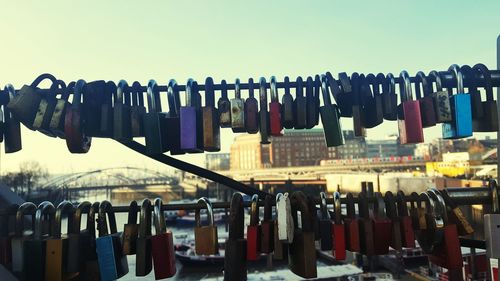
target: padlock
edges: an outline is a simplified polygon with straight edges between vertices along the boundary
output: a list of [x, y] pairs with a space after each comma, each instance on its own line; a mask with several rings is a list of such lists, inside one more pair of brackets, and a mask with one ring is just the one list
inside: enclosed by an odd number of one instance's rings
[[255, 261], [259, 260], [260, 256], [260, 240], [261, 236], [259, 224], [259, 214], [258, 199], [258, 195], [254, 194], [252, 197], [251, 202], [250, 219], [250, 223], [247, 227], [247, 248], [246, 253], [247, 251], [247, 260], [251, 261]]
[[321, 191], [320, 196], [320, 217], [319, 221], [320, 233], [320, 247], [322, 251], [333, 250], [333, 223], [330, 216], [327, 205], [326, 199], [326, 193]]
[[168, 114], [162, 113], [160, 116], [160, 125], [162, 137], [163, 138], [162, 142], [163, 148], [165, 151], [169, 150], [171, 155], [180, 155], [185, 153], [181, 148], [180, 133], [180, 120], [179, 116], [180, 108], [180, 99], [179, 92], [176, 81], [172, 78], [169, 82], [167, 90], [167, 98], [168, 102], [169, 110]]
[[[19, 120], [14, 117], [11, 111], [8, 106], [4, 106], [4, 121], [5, 125], [4, 129], [5, 153], [13, 153], [21, 150], [22, 148], [21, 132], [20, 128], [20, 124]], [[13, 100], [17, 95], [14, 88], [11, 84], [7, 84], [4, 88], [4, 92], [8, 93], [9, 100]]]
[[420, 103], [421, 118], [422, 122], [422, 127], [425, 128], [431, 127], [436, 125], [436, 112], [434, 106], [434, 100], [432, 96], [432, 88], [427, 79], [425, 75], [422, 71], [418, 71], [416, 75], [417, 80], [415, 84], [416, 98]]
[[252, 78], [249, 78], [248, 84], [249, 96], [245, 101], [244, 107], [245, 111], [245, 126], [247, 133], [256, 134], [259, 130], [259, 115], [258, 104], [257, 100], [254, 96], [254, 82]]
[[293, 97], [290, 92], [290, 83], [289, 78], [287, 75], [284, 79], [284, 88], [285, 92], [283, 96], [282, 97], [282, 106], [281, 111], [282, 123], [283, 127], [287, 129], [291, 129], [294, 128], [294, 102]]
[[[148, 155], [160, 154], [166, 151], [166, 145], [163, 145], [168, 137], [162, 134], [161, 125], [164, 121], [165, 117], [165, 113], [161, 113], [161, 108], [158, 84], [157, 84], [155, 80], [150, 80], [148, 83], [147, 92], [148, 112], [143, 115], [143, 122], [145, 138], [146, 152]], [[171, 138], [176, 138], [176, 136], [172, 136]]]
[[202, 204], [206, 207], [207, 215], [208, 225], [202, 226], [201, 222], [200, 213], [200, 209], [196, 209], [195, 216], [196, 225], [194, 230], [195, 238], [195, 251], [197, 255], [215, 255], [219, 253], [218, 240], [217, 228], [214, 224], [213, 212], [211, 203], [207, 198], [203, 197], [198, 200], [198, 204]]
[[[313, 216], [310, 212], [306, 196], [300, 191], [292, 193], [291, 201], [293, 201], [292, 208], [292, 216], [297, 227], [294, 230], [294, 237], [293, 241], [289, 246], [289, 268], [295, 274], [304, 278], [316, 278], [317, 276], [315, 243], [313, 226], [312, 226], [310, 218]], [[301, 211], [301, 228], [298, 228], [298, 217], [297, 212]]]
[[317, 74], [314, 79], [314, 106], [316, 109], [314, 112], [314, 125], [318, 125], [319, 123], [320, 114], [318, 109], [320, 106], [321, 86], [321, 76]]
[[67, 214], [68, 220], [68, 229], [72, 228], [72, 217], [75, 209], [72, 203], [68, 201], [62, 201], [57, 207], [55, 218], [53, 226], [51, 224], [51, 232], [50, 237], [46, 240], [45, 261], [45, 280], [52, 280], [56, 281], [69, 280], [78, 274], [69, 274], [67, 270], [68, 254], [68, 239], [66, 235], [62, 236], [61, 233], [62, 214]]
[[432, 253], [437, 245], [438, 245], [442, 242], [443, 236], [444, 219], [445, 211], [438, 205], [436, 203], [428, 193], [426, 191], [420, 195], [420, 201], [426, 203], [425, 214], [423, 215], [425, 218], [425, 228], [422, 228], [422, 224], [418, 231], [416, 231], [416, 237], [420, 247], [424, 253]]
[[423, 130], [421, 116], [420, 103], [418, 100], [414, 100], [412, 94], [412, 89], [409, 74], [405, 71], [400, 72], [400, 78], [402, 81], [400, 84], [400, 96], [401, 102], [398, 108], [398, 122], [399, 140], [401, 144], [407, 144], [420, 143], [424, 141]]
[[113, 138], [120, 141], [126, 141], [132, 139], [131, 122], [131, 105], [126, 101], [130, 101], [130, 90], [128, 84], [125, 80], [120, 80], [117, 86], [117, 97], [114, 101], [113, 108]]
[[[34, 214], [37, 208], [35, 204], [31, 202], [26, 202], [20, 205], [16, 213], [15, 234], [11, 241], [11, 253], [12, 265], [11, 270], [17, 275], [21, 274], [24, 270], [24, 251], [23, 249], [25, 240], [31, 238], [25, 235], [24, 223], [25, 215], [29, 214], [33, 224], [35, 221], [35, 216]], [[34, 231], [34, 229], [31, 230]]]
[[373, 219], [374, 251], [375, 255], [383, 255], [388, 254], [389, 250], [389, 246], [392, 238], [392, 224], [391, 220], [387, 217], [386, 212], [386, 207], [384, 199], [380, 192], [375, 192], [374, 195], [375, 196], [374, 213]]
[[406, 201], [405, 194], [400, 189], [396, 196], [397, 206], [397, 210], [398, 216], [400, 221], [402, 246], [406, 248], [415, 248], [415, 235], [412, 226], [412, 219], [409, 215]]
[[0, 143], [3, 142], [4, 138], [5, 130], [5, 124], [4, 115], [2, 107], [6, 107], [5, 104], [4, 106], [0, 106]]
[[45, 201], [40, 203], [36, 210], [35, 219], [35, 225], [33, 239], [24, 240], [23, 251], [23, 270], [24, 280], [29, 281], [38, 281], [45, 276], [46, 252], [46, 238], [43, 234], [43, 219], [46, 218], [50, 222], [54, 222], [55, 209], [51, 202]]
[[[10, 231], [11, 226], [15, 226], [15, 221], [13, 225], [10, 219], [12, 218], [8, 214], [0, 216], [0, 221], [1, 225], [0, 230], [0, 265], [3, 265], [6, 269], [11, 270], [12, 266], [12, 239], [15, 232], [14, 228], [14, 232]], [[10, 204], [6, 209], [9, 214], [15, 211], [16, 213], [19, 208], [19, 204]]]
[[353, 121], [354, 137], [366, 137], [366, 130], [363, 124], [363, 119], [364, 119], [363, 115], [364, 113], [362, 109], [361, 99], [362, 95], [361, 90], [362, 80], [365, 80], [357, 73], [353, 73], [351, 76], [352, 90], [353, 88], [352, 97], [352, 115]]
[[446, 190], [439, 191], [435, 188], [434, 192], [438, 192], [444, 200], [447, 208], [446, 213], [447, 211], [447, 217], [450, 222], [456, 225], [458, 233], [461, 236], [469, 235], [474, 233], [474, 229], [465, 216], [462, 211], [458, 206], [451, 198]]
[[46, 73], [37, 77], [30, 86], [25, 85], [18, 91], [17, 95], [13, 95], [13, 96], [9, 101], [7, 107], [17, 120], [18, 120], [31, 130], [34, 130], [33, 125], [36, 116], [39, 108], [42, 97], [37, 91], [37, 87], [43, 80], [47, 79], [54, 83], [58, 80], [52, 75]]
[[[112, 112], [112, 99], [111, 95], [108, 95], [106, 87], [107, 87], [106, 81], [102, 80], [98, 80], [87, 83], [84, 88], [83, 93], [84, 98], [83, 101], [83, 108], [84, 118], [87, 124], [85, 129], [85, 133], [92, 137], [103, 137], [103, 131], [101, 131], [101, 121], [103, 117], [102, 114], [104, 113], [103, 109], [105, 109], [109, 105]], [[113, 132], [112, 133], [112, 129], [107, 136], [111, 137]], [[64, 120], [65, 119], [61, 118], [62, 123], [64, 124]], [[54, 122], [58, 121], [53, 118]], [[64, 113], [60, 116], [64, 117]], [[70, 88], [68, 84], [68, 89]]]
[[346, 259], [346, 245], [345, 230], [346, 232], [345, 226], [342, 221], [342, 213], [340, 192], [335, 192], [333, 198], [334, 196], [334, 211], [335, 209], [334, 218], [334, 223], [332, 227], [333, 240], [334, 240], [333, 250], [332, 254], [334, 255], [335, 259], [339, 261]]
[[219, 113], [220, 127], [223, 128], [227, 128], [231, 127], [231, 104], [227, 94], [227, 84], [225, 80], [221, 80], [221, 96], [218, 101], [217, 104], [218, 109]]
[[66, 139], [66, 143], [68, 148], [71, 153], [86, 153], [89, 151], [91, 144], [91, 137], [85, 135], [85, 121], [83, 117], [81, 106], [81, 102], [83, 89], [85, 85], [85, 81], [80, 79], [76, 83], [74, 87], [73, 94], [72, 105], [66, 109], [64, 130]]
[[283, 194], [279, 193], [276, 197], [277, 224], [278, 226], [278, 239], [286, 243], [291, 243], [294, 238], [294, 222], [291, 214], [292, 210], [291, 208], [291, 204], [288, 193]]
[[371, 257], [375, 254], [374, 235], [374, 228], [373, 221], [369, 214], [369, 204], [367, 200], [365, 191], [358, 194], [358, 207], [360, 218], [359, 229], [360, 245], [361, 253]]
[[[115, 280], [124, 276], [129, 272], [127, 256], [122, 254], [122, 249], [120, 241], [121, 233], [117, 232], [116, 219], [110, 201], [102, 201], [99, 207], [98, 220], [98, 225], [99, 237], [96, 238], [96, 249], [101, 279], [102, 281]], [[108, 231], [107, 220], [109, 220], [110, 233]]]
[[363, 123], [366, 128], [373, 128], [379, 125], [383, 122], [383, 110], [382, 97], [380, 93], [379, 84], [374, 74], [368, 74], [365, 79], [361, 86], [362, 96], [361, 100], [362, 106], [364, 113], [363, 118], [364, 116]]
[[142, 88], [141, 84], [136, 80], [132, 85], [131, 95], [132, 101], [131, 114], [131, 129], [132, 137], [144, 137], [143, 118], [144, 114], [146, 113], [146, 109], [144, 105], [144, 101]]
[[391, 191], [387, 191], [384, 198], [386, 206], [386, 212], [387, 216], [391, 221], [391, 235], [390, 246], [398, 252], [402, 250], [402, 242], [403, 238], [401, 228], [402, 230], [402, 218], [398, 216], [396, 203], [396, 199]]
[[161, 198], [156, 198], [154, 202], [154, 217], [153, 217], [155, 228], [155, 235], [151, 237], [152, 255], [154, 266], [155, 279], [158, 280], [171, 277], [176, 274], [175, 253], [172, 231], [166, 229], [166, 222], [162, 206], [163, 204]]
[[102, 95], [101, 113], [100, 126], [100, 130], [99, 135], [103, 137], [107, 137], [112, 138], [114, 133], [114, 127], [113, 106], [114, 102], [117, 98], [117, 88], [116, 84], [112, 81], [108, 81], [105, 86], [105, 90]]
[[203, 135], [201, 108], [199, 101], [197, 97], [198, 93], [198, 85], [193, 79], [189, 79], [186, 85], [186, 106], [181, 106], [179, 115], [180, 123], [180, 133], [181, 149], [186, 152], [191, 153], [199, 153], [203, 152]]
[[[452, 115], [450, 101], [448, 91], [447, 89], [443, 89], [440, 76], [438, 72], [433, 70], [429, 74], [428, 76], [430, 79], [429, 83], [435, 82], [436, 86], [436, 90], [432, 93], [432, 97], [434, 100], [434, 106], [436, 113], [436, 122], [439, 123], [449, 122], [452, 121]], [[432, 89], [432, 84], [431, 87]]]
[[55, 109], [56, 105], [58, 102], [56, 97], [59, 93], [61, 96], [65, 94], [66, 90], [66, 85], [62, 80], [58, 80], [54, 81], [50, 88], [49, 92], [44, 95], [41, 100], [35, 117], [33, 123], [33, 129], [41, 132], [46, 135], [50, 137], [54, 137], [57, 135], [51, 130], [50, 125]]
[[260, 224], [261, 235], [260, 244], [260, 249], [261, 253], [269, 254], [274, 251], [274, 228], [275, 222], [272, 217], [272, 198], [270, 195], [266, 195], [264, 202], [264, 212], [263, 219]]
[[205, 83], [205, 105], [202, 109], [203, 127], [203, 146], [205, 151], [212, 152], [220, 151], [220, 133], [219, 116], [217, 108], [215, 108], [214, 85], [212, 77], [207, 77]]
[[489, 214], [484, 214], [484, 231], [486, 246], [487, 255], [489, 258], [493, 258], [497, 259], [500, 258], [500, 240], [498, 239], [500, 232], [500, 214], [496, 213]]
[[396, 121], [397, 119], [397, 103], [396, 84], [395, 79], [392, 73], [388, 73], [385, 77], [383, 73], [379, 73], [376, 78], [380, 86], [382, 84], [382, 96], [383, 114], [385, 120]]
[[306, 109], [307, 114], [306, 125], [306, 129], [312, 129], [316, 125], [315, 121], [315, 117], [319, 109], [316, 105], [314, 93], [315, 89], [314, 88], [314, 82], [313, 78], [309, 76], [306, 80]]
[[[84, 201], [79, 204], [76, 209], [73, 218], [73, 223], [70, 225], [68, 222], [68, 226], [67, 245], [67, 264], [66, 268], [68, 273], [74, 273], [78, 274], [79, 272], [84, 270], [84, 263], [89, 251], [91, 242], [91, 232], [88, 218], [92, 205], [89, 201]], [[81, 218], [83, 213], [87, 213], [87, 228], [83, 231], [81, 231]]]
[[[473, 123], [473, 128], [474, 126], [475, 120], [481, 119], [484, 115], [481, 98], [481, 93], [478, 89], [476, 78], [476, 70], [474, 70], [468, 65], [462, 65], [460, 69], [464, 78], [467, 77], [468, 82], [467, 91], [469, 93], [471, 102], [471, 112]], [[449, 90], [452, 92], [452, 89]]]
[[260, 144], [270, 144], [269, 138], [270, 128], [270, 124], [267, 100], [267, 94], [266, 81], [264, 77], [259, 78], [259, 104], [260, 108], [259, 115], [259, 130], [261, 137]]
[[139, 225], [137, 222], [137, 214], [139, 211], [138, 203], [134, 200], [132, 200], [129, 205], [128, 215], [127, 222], [124, 226], [123, 229], [122, 252], [123, 255], [132, 255], [136, 254], [138, 233], [139, 229]]
[[137, 239], [136, 247], [136, 276], [146, 276], [151, 272], [152, 268], [152, 255], [151, 232], [151, 203], [149, 199], [144, 199], [141, 205], [140, 212], [140, 221]]
[[[346, 72], [341, 72], [338, 76], [340, 83], [339, 91], [338, 95], [331, 89], [332, 93], [334, 93], [335, 98], [338, 103], [341, 117], [352, 117], [352, 87], [348, 76]], [[333, 81], [333, 76], [330, 72], [326, 72], [327, 79]]]
[[318, 215], [318, 209], [316, 205], [315, 200], [312, 196], [313, 195], [307, 195], [307, 201], [309, 209], [311, 216], [310, 220], [314, 233], [314, 237], [315, 241], [321, 241], [320, 226]]
[[244, 238], [244, 214], [243, 199], [240, 193], [234, 193], [231, 200], [228, 226], [229, 230], [228, 238], [226, 240], [225, 245], [224, 268], [224, 281], [243, 281], [247, 280], [247, 267], [246, 263], [247, 257], [247, 242]]
[[279, 240], [278, 225], [278, 220], [274, 220], [274, 251], [272, 257], [273, 260], [287, 260], [288, 258], [288, 244], [284, 242]]
[[346, 202], [347, 200], [346, 208], [347, 214], [344, 219], [345, 229], [346, 245], [346, 249], [352, 252], [361, 252], [360, 241], [360, 233], [359, 228], [360, 220], [356, 218], [355, 204], [353, 195], [350, 192], [346, 194]]
[[441, 267], [443, 267], [449, 270], [453, 270], [460, 271], [458, 275], [462, 275], [461, 271], [463, 266], [463, 261], [459, 239], [456, 225], [448, 221], [446, 210], [447, 208], [444, 200], [436, 189], [427, 190], [430, 197], [430, 199], [435, 201], [435, 204], [440, 205], [439, 207], [443, 222], [441, 243], [437, 243], [430, 255], [428, 255], [429, 261]]
[[463, 77], [458, 65], [454, 64], [447, 70], [452, 73], [457, 83], [457, 94], [452, 94], [451, 92], [450, 102], [453, 118], [451, 122], [442, 124], [442, 137], [446, 139], [454, 139], [472, 136], [472, 120], [471, 103], [470, 94], [464, 92]]
[[235, 81], [235, 97], [230, 100], [231, 114], [231, 127], [233, 132], [237, 133], [246, 132], [245, 124], [245, 120], [244, 99], [241, 98], [240, 80], [237, 78]]
[[423, 229], [426, 229], [425, 208], [423, 208], [421, 202], [421, 198], [416, 192], [412, 192], [409, 197], [411, 198], [410, 201], [410, 211], [409, 211], [412, 222], [412, 229], [413, 229], [415, 233]]
[[281, 104], [279, 103], [279, 99], [276, 80], [276, 76], [271, 76], [270, 81], [270, 91], [271, 101], [269, 104], [269, 109], [270, 131], [270, 136], [282, 136], [282, 132], [281, 132], [283, 128], [281, 112]]
[[[481, 64], [476, 64], [473, 68], [477, 74], [482, 73], [484, 78], [484, 88], [486, 92], [486, 99], [483, 103], [482, 101], [481, 104], [484, 114], [482, 117], [473, 119], [473, 127], [474, 131], [479, 132], [494, 132], [498, 131], [498, 114], [497, 103], [494, 99], [492, 83], [491, 78], [491, 73], [485, 65]], [[473, 80], [477, 79], [477, 76], [474, 76]]]
[[294, 129], [305, 129], [307, 126], [307, 101], [304, 95], [303, 91], [304, 87], [302, 77], [298, 76], [296, 80], [296, 84], [295, 93], [296, 95], [293, 106], [294, 122]]
[[[49, 130], [59, 138], [65, 138], [64, 131], [65, 119], [64, 121], [66, 110], [71, 104], [68, 102], [70, 91], [72, 91], [74, 87], [75, 83], [73, 82], [68, 85], [68, 86], [61, 94], [61, 96], [56, 102], [54, 110], [49, 122]], [[87, 118], [85, 122], [90, 122]], [[84, 94], [85, 96], [85, 91]]]
[[323, 105], [319, 109], [321, 116], [325, 138], [326, 143], [327, 147], [339, 146], [344, 144], [343, 135], [340, 122], [340, 116], [337, 104], [331, 104], [329, 89], [326, 84], [330, 84], [330, 88], [338, 88], [338, 84], [335, 82], [331, 82], [327, 81], [327, 77], [323, 75], [322, 78], [322, 87]]
[[[87, 226], [85, 232], [81, 232], [81, 249], [83, 249], [83, 268], [80, 272], [79, 280], [86, 281], [100, 281], [100, 272], [97, 254], [96, 245], [96, 237], [95, 233], [96, 229], [95, 225], [96, 219], [95, 215], [99, 212], [100, 203], [95, 201], [90, 208], [87, 218]], [[88, 233], [88, 242], [85, 242], [87, 235]]]

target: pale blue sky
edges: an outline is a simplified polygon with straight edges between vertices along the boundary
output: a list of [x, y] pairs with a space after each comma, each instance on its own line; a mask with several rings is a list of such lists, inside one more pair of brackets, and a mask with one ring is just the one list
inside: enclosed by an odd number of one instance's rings
[[[139, 81], [144, 84], [152, 78], [165, 85], [172, 77], [182, 84], [190, 77], [203, 81], [208, 76], [231, 81], [238, 77], [242, 80], [274, 75], [278, 77], [316, 74], [322, 72], [392, 72], [396, 74], [405, 69], [413, 75], [416, 71], [445, 70], [451, 63], [464, 64], [484, 63], [491, 68], [495, 68], [495, 43], [500, 30], [500, 1], [250, 1], [2, 1], [0, 28], [3, 41], [0, 53], [0, 84], [13, 83], [16, 88], [32, 81], [40, 73], [49, 72], [66, 81], [82, 78], [88, 81], [97, 79]], [[23, 152], [1, 156], [1, 171], [16, 169], [20, 161], [34, 159], [51, 168], [53, 172], [79, 171], [99, 167], [130, 165], [142, 165], [154, 168], [159, 164], [120, 146], [111, 140], [94, 139], [91, 150], [87, 155], [70, 155], [63, 140], [49, 138], [39, 133], [23, 129]], [[396, 122], [385, 122], [381, 127], [367, 131], [371, 139], [397, 131]], [[223, 129], [223, 150], [228, 150], [234, 136], [229, 130]], [[440, 135], [440, 128], [425, 129], [427, 141]], [[203, 155], [181, 157], [197, 163], [203, 163]], [[352, 128], [351, 119], [343, 119], [343, 128]]]

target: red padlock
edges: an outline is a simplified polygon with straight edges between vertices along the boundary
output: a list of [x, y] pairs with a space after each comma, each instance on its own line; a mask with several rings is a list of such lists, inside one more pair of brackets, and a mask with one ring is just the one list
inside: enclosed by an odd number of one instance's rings
[[428, 257], [430, 262], [449, 270], [457, 271], [462, 269], [463, 265], [463, 259], [456, 225], [449, 222], [448, 220], [445, 202], [438, 190], [432, 189], [427, 191], [431, 200], [433, 200], [436, 207], [435, 210], [442, 217], [444, 225], [442, 229], [443, 234], [443, 238], [440, 243], [435, 246], [432, 252]]
[[262, 221], [260, 226], [261, 230], [261, 246], [260, 251], [267, 254], [274, 252], [274, 226], [275, 222], [272, 218], [272, 198], [270, 195], [266, 195], [264, 202], [264, 217]]
[[346, 197], [347, 203], [347, 215], [344, 219], [345, 228], [346, 248], [351, 252], [360, 252], [359, 226], [359, 221], [356, 217], [355, 205], [354, 198], [352, 193], [347, 193]]
[[402, 246], [406, 248], [415, 248], [415, 236], [414, 231], [412, 227], [412, 219], [409, 215], [406, 201], [404, 192], [400, 190], [398, 191], [396, 200], [397, 202], [398, 215], [400, 219], [401, 234], [402, 242]]
[[154, 236], [151, 237], [152, 251], [152, 255], [154, 266], [155, 279], [158, 280], [171, 277], [176, 274], [176, 268], [175, 255], [172, 232], [166, 229], [166, 223], [163, 210], [162, 212], [162, 200], [158, 197], [154, 202], [154, 223], [156, 232]]
[[421, 117], [420, 103], [418, 100], [414, 100], [412, 94], [412, 90], [410, 78], [406, 71], [402, 71], [399, 78], [404, 81], [400, 85], [400, 93], [401, 103], [398, 107], [398, 124], [400, 143], [403, 144], [420, 143], [424, 141], [423, 129]]
[[385, 194], [386, 213], [389, 218], [392, 222], [391, 231], [392, 236], [390, 242], [390, 246], [394, 249], [398, 251], [402, 251], [402, 245], [401, 222], [401, 218], [397, 215], [396, 199], [391, 191], [387, 191]]
[[335, 257], [336, 260], [346, 260], [346, 247], [345, 230], [345, 226], [342, 222], [341, 204], [340, 197], [340, 193], [335, 191], [334, 196], [334, 208], [335, 212], [334, 219], [334, 223], [332, 226], [332, 231], [334, 246], [332, 253]]
[[281, 130], [283, 129], [281, 119], [281, 105], [279, 101], [276, 83], [276, 77], [272, 76], [270, 79], [270, 85], [271, 101], [269, 105], [270, 123], [270, 132], [271, 136], [282, 136]]
[[374, 212], [373, 223], [374, 231], [373, 229], [374, 239], [375, 243], [374, 244], [375, 255], [383, 255], [388, 254], [390, 242], [392, 238], [392, 224], [391, 220], [387, 218], [386, 211], [386, 207], [384, 199], [379, 191], [374, 193], [375, 197]]
[[258, 199], [258, 195], [253, 195], [252, 197], [250, 219], [250, 225], [247, 226], [247, 260], [251, 261], [255, 261], [259, 259], [260, 255], [260, 238], [261, 236], [259, 224], [259, 214]]

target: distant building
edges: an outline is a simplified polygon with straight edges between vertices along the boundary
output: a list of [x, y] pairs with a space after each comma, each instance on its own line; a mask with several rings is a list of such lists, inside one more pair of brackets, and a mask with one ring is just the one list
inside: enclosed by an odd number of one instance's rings
[[329, 159], [352, 159], [365, 158], [367, 153], [367, 145], [364, 137], [354, 137], [354, 131], [350, 130], [343, 130], [345, 144], [341, 146], [329, 148]]
[[395, 156], [399, 155], [399, 150], [398, 139], [396, 135], [392, 135], [380, 140], [367, 140], [366, 143], [367, 155], [365, 156], [369, 158], [373, 158], [380, 157], [378, 158]]
[[230, 166], [230, 154], [228, 153], [207, 153], [205, 156], [205, 163], [206, 169], [211, 170], [215, 170], [220, 171], [225, 170], [229, 170]]

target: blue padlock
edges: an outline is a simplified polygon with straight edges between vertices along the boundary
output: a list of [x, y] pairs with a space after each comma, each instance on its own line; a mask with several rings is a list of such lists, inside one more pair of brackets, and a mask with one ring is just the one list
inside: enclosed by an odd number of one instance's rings
[[201, 114], [201, 106], [197, 83], [193, 80], [189, 79], [186, 86], [186, 106], [180, 106], [180, 140], [181, 150], [191, 153], [199, 153], [203, 152], [203, 136]]
[[453, 74], [457, 82], [457, 93], [450, 97], [450, 103], [452, 111], [453, 120], [448, 123], [444, 123], [442, 127], [442, 135], [444, 139], [457, 139], [472, 136], [472, 115], [470, 94], [464, 92], [463, 76], [458, 65], [454, 64], [447, 70]]
[[[122, 255], [122, 248], [120, 239], [121, 233], [117, 232], [116, 220], [110, 201], [104, 201], [99, 205], [98, 224], [99, 237], [96, 240], [96, 249], [101, 279], [101, 281], [115, 280], [124, 276], [129, 272], [128, 264], [126, 255]], [[110, 232], [109, 234], [108, 231], [106, 214], [109, 220]]]

